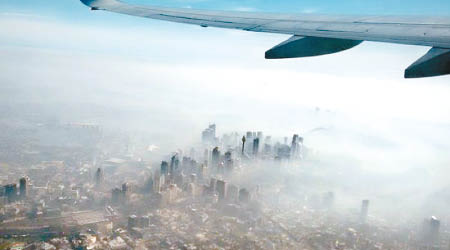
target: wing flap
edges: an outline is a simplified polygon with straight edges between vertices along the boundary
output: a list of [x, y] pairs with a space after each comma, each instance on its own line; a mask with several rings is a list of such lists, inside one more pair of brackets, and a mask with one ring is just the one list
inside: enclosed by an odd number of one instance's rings
[[416, 78], [438, 76], [443, 75], [450, 74], [450, 49], [437, 48], [433, 48], [428, 51], [428, 53], [419, 59], [405, 70], [405, 78]]
[[360, 44], [362, 41], [329, 38], [307, 37], [293, 36], [293, 37], [269, 50], [266, 52], [265, 57], [267, 59], [297, 58], [302, 57], [307, 57], [323, 55], [335, 53], [343, 51], [354, 47]]

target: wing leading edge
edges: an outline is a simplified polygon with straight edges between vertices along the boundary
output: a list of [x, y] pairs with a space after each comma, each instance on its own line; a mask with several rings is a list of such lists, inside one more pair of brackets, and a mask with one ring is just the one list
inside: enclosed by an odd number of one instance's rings
[[232, 11], [221, 11], [201, 10], [134, 5], [128, 4], [115, 0], [80, 0], [93, 10], [102, 10], [124, 14], [174, 22], [198, 25], [204, 27], [213, 27], [235, 29], [257, 32], [279, 33], [293, 35], [290, 39], [266, 52], [266, 58], [270, 59], [281, 58], [292, 58], [330, 54], [346, 50], [358, 45], [363, 41], [369, 41], [393, 43], [412, 45], [428, 46], [433, 48], [430, 52], [408, 68], [405, 72], [405, 78], [415, 78], [450, 74], [450, 18], [436, 17], [352, 16], [315, 15], [309, 14], [301, 15], [266, 13], [255, 13]]

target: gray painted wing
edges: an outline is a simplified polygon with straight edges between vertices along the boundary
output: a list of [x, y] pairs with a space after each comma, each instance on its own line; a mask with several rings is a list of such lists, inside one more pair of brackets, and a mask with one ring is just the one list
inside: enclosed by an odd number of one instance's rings
[[80, 0], [85, 4], [94, 9], [98, 9], [130, 15], [175, 22], [214, 27], [236, 29], [259, 32], [280, 33], [301, 36], [373, 41], [426, 46], [445, 48], [450, 48], [450, 18], [440, 17], [420, 17], [370, 16], [338, 16], [306, 14], [301, 15], [263, 13], [252, 13], [232, 11], [217, 11], [171, 8], [131, 5], [115, 0]]
[[278, 45], [266, 52], [266, 59], [290, 58], [323, 55], [334, 53], [349, 49], [359, 44], [363, 41], [372, 41], [425, 46], [433, 47], [427, 54], [412, 65], [405, 72], [405, 77], [410, 78], [436, 76], [450, 74], [450, 17], [409, 17], [387, 16], [342, 16], [305, 14], [303, 15], [264, 13], [254, 13], [231, 11], [215, 11], [145, 6], [127, 4], [116, 0], [80, 0], [94, 10], [102, 10], [154, 19], [198, 25], [205, 27], [213, 27], [246, 30], [246, 31], [276, 33], [292, 35], [292, 38]]

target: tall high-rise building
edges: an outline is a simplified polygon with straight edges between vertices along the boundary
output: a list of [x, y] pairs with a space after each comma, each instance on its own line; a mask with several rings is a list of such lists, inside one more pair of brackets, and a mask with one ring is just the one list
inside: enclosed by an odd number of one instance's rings
[[15, 184], [9, 184], [5, 186], [5, 195], [9, 203], [14, 202], [17, 200], [17, 185]]
[[199, 180], [203, 180], [207, 173], [206, 174], [207, 168], [205, 165], [206, 164], [199, 164], [197, 167], [197, 173], [196, 171]]
[[128, 185], [127, 183], [123, 183], [122, 186], [122, 201], [125, 202], [128, 200]]
[[250, 140], [253, 140], [253, 133], [251, 131], [247, 131], [246, 134], [246, 138]]
[[253, 141], [253, 155], [256, 156], [258, 155], [259, 149], [259, 143], [260, 139], [259, 138], [255, 138]]
[[302, 159], [303, 157], [303, 139], [304, 141], [303, 137], [298, 137], [297, 141], [296, 156], [298, 158]]
[[168, 175], [169, 171], [169, 167], [168, 162], [164, 161], [162, 161], [160, 168], [160, 174], [166, 176], [164, 175]]
[[27, 193], [27, 179], [24, 177], [20, 179], [19, 184], [19, 198], [22, 200], [26, 199]]
[[216, 147], [213, 149], [212, 156], [212, 166], [213, 168], [217, 168], [218, 165], [220, 160], [220, 152], [218, 147]]
[[224, 165], [224, 170], [226, 174], [230, 174], [233, 171], [234, 167], [234, 162], [232, 158], [232, 153], [229, 151], [228, 150], [225, 154]]
[[148, 194], [152, 192], [154, 187], [153, 177], [150, 175], [147, 179], [144, 184], [143, 191], [143, 193]]
[[157, 173], [158, 174], [155, 174], [153, 182], [154, 186], [153, 191], [156, 193], [158, 193], [162, 191], [162, 187], [165, 183], [165, 176]]
[[245, 146], [246, 138], [244, 135], [242, 138], [242, 153], [241, 151], [242, 155], [244, 155]]
[[423, 245], [421, 249], [440, 249], [440, 222], [435, 216], [431, 216], [433, 217], [424, 220], [422, 225], [421, 234], [421, 240]]
[[178, 171], [179, 165], [179, 161], [178, 154], [172, 155], [169, 169], [169, 173], [172, 175], [174, 175], [175, 172]]
[[291, 158], [292, 158], [296, 159], [298, 155], [299, 147], [299, 136], [296, 134], [294, 134], [292, 139], [291, 146]]
[[253, 132], [249, 131], [247, 132], [246, 133], [246, 152], [249, 154], [253, 153], [252, 152], [252, 146], [254, 137], [253, 136]]
[[211, 161], [210, 160], [210, 154], [208, 149], [205, 149], [203, 156], [204, 163], [205, 162]]
[[225, 199], [226, 191], [226, 182], [222, 180], [217, 180], [216, 185], [216, 191], [218, 195], [219, 201], [221, 201]]
[[439, 239], [440, 221], [434, 216], [432, 216], [430, 220], [430, 241], [431, 245], [438, 245], [439, 243]]
[[95, 174], [94, 180], [95, 178], [95, 183], [98, 187], [99, 186], [102, 184], [103, 180], [103, 172], [101, 168], [98, 168]]
[[215, 193], [216, 189], [216, 187], [217, 179], [213, 178], [211, 178], [210, 181], [209, 190], [210, 188], [211, 193]]
[[202, 142], [206, 144], [211, 144], [215, 143], [216, 139], [216, 125], [214, 124], [210, 125], [209, 126], [209, 127], [202, 132]]
[[114, 188], [112, 191], [112, 193], [111, 200], [113, 205], [117, 205], [121, 204], [122, 196], [122, 190], [118, 188]]
[[360, 217], [360, 221], [364, 223], [365, 222], [366, 222], [368, 214], [369, 204], [369, 200], [363, 200], [362, 203]]

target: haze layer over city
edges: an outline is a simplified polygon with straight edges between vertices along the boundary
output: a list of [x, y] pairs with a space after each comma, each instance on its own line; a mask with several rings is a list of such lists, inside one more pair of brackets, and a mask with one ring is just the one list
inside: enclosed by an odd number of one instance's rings
[[[0, 190], [0, 249], [450, 249], [450, 183], [450, 116], [450, 89], [448, 76], [408, 80], [403, 79], [403, 69], [427, 52], [427, 47], [384, 44], [366, 42], [348, 51], [324, 57], [281, 60], [264, 60], [264, 52], [289, 37], [282, 35], [250, 33], [167, 23], [104, 12], [91, 11], [78, 1], [23, 0], [0, 2]], [[126, 2], [176, 7], [226, 10], [300, 13], [446, 16], [450, 11], [447, 1], [409, 1], [401, 4], [388, 1], [232, 1], [161, 1], [131, 0]]]

